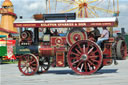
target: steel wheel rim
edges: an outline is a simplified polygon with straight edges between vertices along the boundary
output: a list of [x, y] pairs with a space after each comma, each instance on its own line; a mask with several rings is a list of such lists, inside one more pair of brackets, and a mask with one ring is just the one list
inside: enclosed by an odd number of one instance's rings
[[[85, 75], [89, 75], [94, 73], [98, 70], [102, 63], [102, 52], [99, 46], [92, 41], [88, 40], [82, 40], [80, 41], [79, 41], [72, 45], [72, 46], [69, 50], [67, 60], [68, 58], [68, 62], [69, 66], [73, 69], [72, 70], [78, 74]], [[87, 46], [86, 47], [86, 43], [88, 43], [89, 46]], [[85, 44], [82, 49], [82, 44], [83, 42], [83, 46]], [[91, 46], [95, 48], [92, 49]], [[85, 52], [83, 55], [83, 50]], [[83, 56], [85, 53], [85, 57]], [[75, 52], [76, 49], [76, 54]], [[81, 52], [82, 54], [80, 54]], [[88, 48], [89, 47], [89, 50]]]
[[24, 74], [25, 75], [29, 76], [35, 74], [37, 72], [39, 64], [38, 61], [38, 59], [36, 58], [37, 57], [32, 54], [26, 54], [22, 56], [19, 60], [18, 65], [20, 72]]

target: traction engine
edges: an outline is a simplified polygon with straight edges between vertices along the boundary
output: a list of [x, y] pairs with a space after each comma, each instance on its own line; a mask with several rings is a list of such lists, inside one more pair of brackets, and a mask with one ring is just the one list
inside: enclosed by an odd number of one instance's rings
[[[19, 70], [25, 75], [32, 75], [36, 73], [42, 73], [47, 72], [50, 66], [57, 67], [64, 67], [69, 66], [72, 70], [78, 74], [85, 75], [89, 75], [94, 73], [101, 69], [102, 67], [106, 66], [111, 65], [114, 60], [115, 65], [116, 64], [117, 64], [116, 60], [125, 60], [127, 55], [127, 48], [124, 40], [122, 40], [116, 41], [114, 37], [110, 37], [109, 40], [104, 41], [102, 44], [103, 47], [98, 46], [96, 43], [95, 36], [93, 32], [88, 33], [82, 28], [85, 27], [94, 27], [94, 23], [96, 27], [104, 27], [102, 26], [114, 27], [115, 23], [117, 22], [115, 18], [113, 22], [114, 23], [109, 26], [108, 26], [109, 24], [104, 24], [107, 22], [103, 21], [101, 25], [99, 25], [101, 22], [91, 21], [93, 22], [83, 21], [84, 22], [75, 19], [75, 14], [67, 13], [69, 14], [56, 14], [38, 15], [34, 15], [35, 19], [35, 21], [29, 23], [24, 21], [23, 23], [18, 21], [14, 23], [14, 27], [19, 27], [21, 32], [20, 37], [21, 37], [19, 41], [17, 41], [16, 48], [16, 56], [20, 56], [18, 64]], [[61, 27], [65, 27], [61, 29], [68, 29], [66, 36], [51, 35], [50, 33], [44, 33], [42, 38], [39, 38], [39, 28], [46, 29], [56, 28], [60, 28]], [[32, 30], [28, 30], [27, 28], [30, 28], [31, 26]], [[46, 21], [42, 21], [40, 20], [45, 20]], [[59, 18], [56, 17], [58, 16]]]

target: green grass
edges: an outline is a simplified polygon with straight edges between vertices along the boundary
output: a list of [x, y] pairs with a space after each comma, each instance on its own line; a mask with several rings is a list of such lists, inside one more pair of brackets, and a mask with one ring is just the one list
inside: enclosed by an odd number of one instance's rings
[[3, 61], [2, 64], [17, 64], [19, 62], [17, 61]]

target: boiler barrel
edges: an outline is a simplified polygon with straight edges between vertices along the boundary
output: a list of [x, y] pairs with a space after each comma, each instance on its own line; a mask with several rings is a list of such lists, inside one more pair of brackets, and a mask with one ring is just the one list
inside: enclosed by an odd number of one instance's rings
[[50, 57], [55, 56], [55, 49], [50, 47], [41, 47], [43, 48], [39, 48], [39, 55], [41, 56]]
[[29, 48], [31, 53], [36, 54], [38, 53], [38, 45], [32, 45], [27, 48]]

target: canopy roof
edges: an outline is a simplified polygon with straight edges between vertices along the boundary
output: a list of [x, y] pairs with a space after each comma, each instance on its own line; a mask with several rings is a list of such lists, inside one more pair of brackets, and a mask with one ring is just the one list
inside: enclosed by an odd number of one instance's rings
[[111, 17], [109, 18], [82, 18], [74, 20], [41, 20], [37, 21], [33, 19], [31, 20], [23, 20], [19, 19], [21, 20], [16, 20], [14, 23], [14, 27], [23, 27], [30, 28], [28, 27], [34, 28], [38, 28], [38, 27], [42, 28], [51, 27], [58, 27], [56, 28], [65, 27], [105, 27], [103, 26], [110, 27], [114, 27], [118, 25], [118, 19], [115, 17]]

